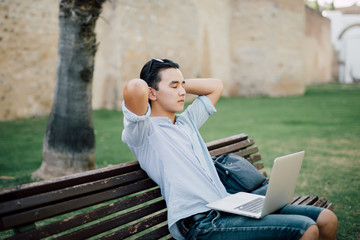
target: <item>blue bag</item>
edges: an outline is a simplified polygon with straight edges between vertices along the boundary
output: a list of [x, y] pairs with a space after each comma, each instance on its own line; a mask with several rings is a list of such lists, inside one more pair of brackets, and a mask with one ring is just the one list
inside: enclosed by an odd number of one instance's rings
[[242, 157], [234, 154], [225, 154], [213, 159], [215, 167], [222, 182], [229, 193], [246, 192], [253, 192], [261, 195], [265, 195], [267, 188], [267, 182], [265, 177], [248, 161]]

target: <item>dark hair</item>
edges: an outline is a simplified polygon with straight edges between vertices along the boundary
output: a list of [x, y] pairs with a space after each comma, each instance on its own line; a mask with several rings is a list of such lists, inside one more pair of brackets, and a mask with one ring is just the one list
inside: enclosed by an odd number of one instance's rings
[[161, 79], [159, 74], [162, 70], [170, 68], [179, 68], [179, 64], [176, 63], [168, 59], [159, 59], [153, 58], [144, 65], [140, 73], [140, 78], [144, 80], [148, 85], [150, 87], [156, 90], [158, 90], [158, 83], [159, 83]]

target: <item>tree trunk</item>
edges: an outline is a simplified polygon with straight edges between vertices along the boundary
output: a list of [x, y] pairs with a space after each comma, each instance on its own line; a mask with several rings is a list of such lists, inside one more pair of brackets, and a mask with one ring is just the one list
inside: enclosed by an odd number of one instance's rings
[[92, 94], [92, 83], [96, 46], [95, 25], [101, 11], [102, 3], [106, 0], [60, 0], [59, 23], [58, 64], [57, 63], [56, 83], [54, 100], [43, 142], [43, 161], [41, 167], [32, 175], [33, 179], [48, 179], [73, 173], [89, 170], [95, 168], [95, 139], [92, 118], [92, 108], [91, 104]]

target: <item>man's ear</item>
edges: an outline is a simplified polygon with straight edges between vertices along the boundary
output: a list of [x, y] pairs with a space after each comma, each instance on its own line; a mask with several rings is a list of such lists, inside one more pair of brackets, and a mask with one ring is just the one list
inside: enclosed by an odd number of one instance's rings
[[153, 101], [155, 101], [157, 99], [155, 94], [155, 90], [153, 88], [149, 87], [148, 90], [149, 88], [148, 94], [148, 98]]

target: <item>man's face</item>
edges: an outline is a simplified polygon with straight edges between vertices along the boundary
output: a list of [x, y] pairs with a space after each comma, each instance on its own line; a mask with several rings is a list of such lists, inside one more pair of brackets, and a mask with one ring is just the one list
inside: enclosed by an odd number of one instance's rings
[[183, 110], [185, 101], [186, 92], [184, 88], [185, 81], [182, 74], [180, 70], [175, 68], [168, 68], [164, 70], [159, 73], [162, 80], [158, 83], [158, 90], [153, 90], [156, 97], [157, 104], [161, 107], [163, 111], [173, 113], [180, 112]]

